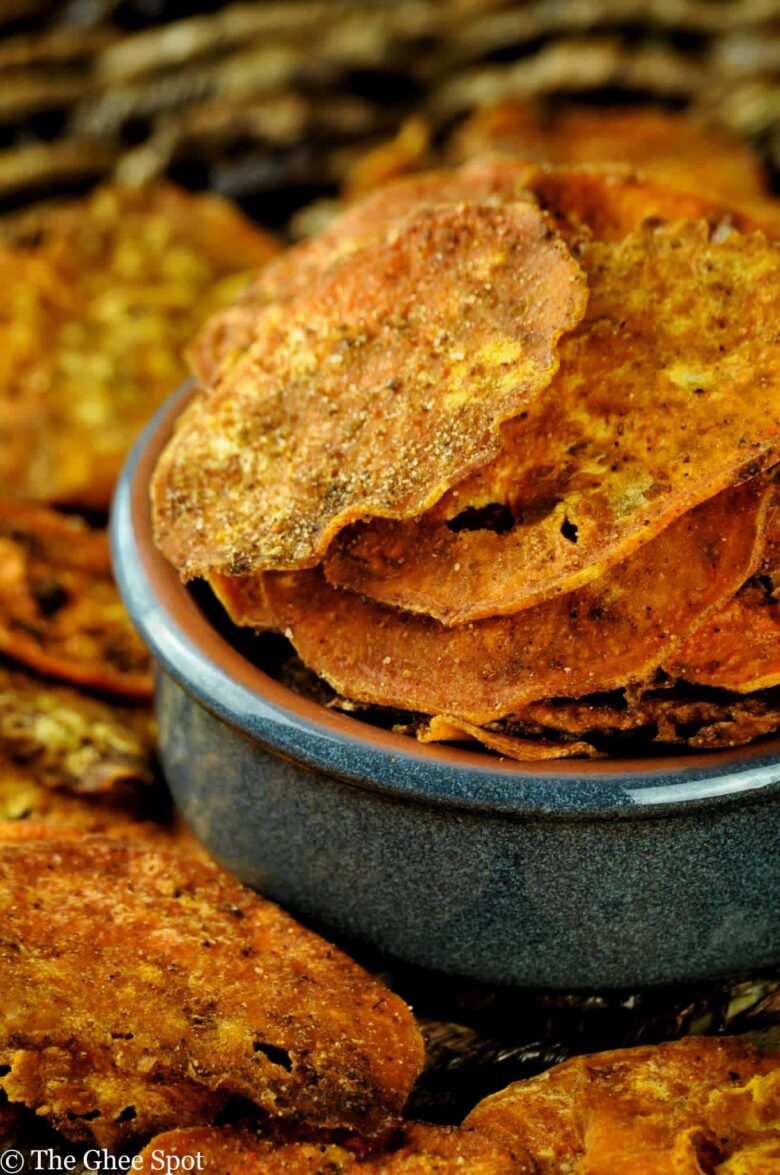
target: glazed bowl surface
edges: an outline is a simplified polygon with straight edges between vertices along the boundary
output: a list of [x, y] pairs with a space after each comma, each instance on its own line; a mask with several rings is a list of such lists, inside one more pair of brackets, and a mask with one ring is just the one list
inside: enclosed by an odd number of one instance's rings
[[563, 989], [628, 988], [745, 973], [780, 963], [780, 738], [729, 751], [640, 759], [519, 763], [473, 750], [422, 744], [314, 703], [288, 689], [247, 658], [212, 620], [153, 544], [148, 488], [153, 466], [193, 388], [187, 384], [170, 399], [140, 437], [118, 486], [111, 521], [115, 571], [125, 604], [158, 665], [156, 703], [163, 770], [186, 822], [225, 868], [328, 934], [367, 946], [409, 964], [487, 984]]

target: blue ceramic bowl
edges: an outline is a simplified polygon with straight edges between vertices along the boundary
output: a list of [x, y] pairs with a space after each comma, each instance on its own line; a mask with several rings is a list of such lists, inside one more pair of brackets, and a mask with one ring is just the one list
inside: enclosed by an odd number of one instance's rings
[[331, 934], [362, 942], [404, 962], [485, 983], [565, 989], [640, 986], [720, 977], [780, 963], [780, 743], [777, 739], [735, 751], [643, 760], [523, 764], [451, 747], [424, 746], [327, 709], [288, 690], [251, 663], [217, 631], [153, 545], [148, 500], [149, 474], [191, 389], [184, 388], [164, 407], [140, 439], [126, 468], [115, 500], [112, 527], [115, 569], [125, 604], [159, 666], [156, 701], [163, 768], [184, 818], [219, 861], [239, 878]]

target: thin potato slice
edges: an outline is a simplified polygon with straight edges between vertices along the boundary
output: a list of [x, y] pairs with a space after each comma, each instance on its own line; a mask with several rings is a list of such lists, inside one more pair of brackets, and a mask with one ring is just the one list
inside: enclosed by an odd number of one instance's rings
[[[556, 372], [558, 339], [584, 314], [586, 292], [581, 271], [562, 241], [549, 232], [542, 214], [527, 204], [500, 206], [467, 204], [428, 206], [408, 216], [389, 241], [365, 248], [338, 264], [284, 310], [272, 305], [265, 310], [253, 346], [212, 393], [193, 400], [158, 463], [152, 486], [157, 544], [184, 577], [312, 566], [320, 559], [334, 533], [358, 516], [410, 517], [429, 507], [456, 481], [493, 458], [500, 447], [499, 425], [529, 404]], [[388, 452], [400, 443], [404, 445], [403, 461], [388, 460]]]
[[168, 184], [144, 190], [103, 187], [84, 200], [48, 212], [35, 243], [0, 247], [0, 334], [4, 350], [21, 356], [23, 363], [0, 361], [0, 488], [41, 501], [106, 511], [118, 472], [134, 438], [162, 401], [184, 377], [183, 347], [207, 316], [239, 292], [243, 280], [230, 275], [262, 264], [277, 251], [279, 245], [218, 196], [189, 194]]
[[681, 189], [709, 193], [732, 204], [766, 195], [767, 185], [762, 162], [746, 142], [722, 128], [704, 125], [688, 117], [657, 109], [569, 109], [545, 119], [528, 104], [508, 99], [480, 108], [453, 132], [448, 151], [449, 158], [458, 163], [489, 154], [508, 154], [536, 162], [556, 164], [625, 163]]
[[[449, 625], [517, 611], [588, 583], [652, 538], [676, 518], [775, 456], [780, 445], [780, 352], [776, 329], [776, 307], [780, 301], [780, 253], [759, 236], [731, 232], [714, 240], [703, 222], [636, 229], [618, 243], [584, 241], [579, 255], [588, 276], [590, 295], [586, 317], [560, 344], [561, 366], [551, 385], [502, 428], [502, 451], [495, 461], [452, 488], [428, 513], [415, 520], [376, 519], [355, 525], [339, 535], [325, 560], [329, 582], [388, 604], [429, 615]], [[593, 223], [588, 202], [593, 201], [606, 219], [593, 230], [607, 232], [621, 221], [623, 199], [642, 193], [642, 186], [574, 173], [547, 177], [541, 185], [556, 212], [570, 218], [578, 207], [584, 224]]]
[[738, 1038], [689, 1037], [682, 1040], [573, 1058], [530, 1080], [514, 1084], [478, 1104], [465, 1123], [530, 1152], [539, 1175], [558, 1175], [564, 1171], [586, 1175], [697, 1175], [703, 1171], [768, 1173], [772, 1168], [750, 1164], [780, 1144], [780, 1054], [762, 1054]]
[[148, 1175], [156, 1169], [153, 1163], [190, 1155], [201, 1154], [204, 1170], [220, 1175], [326, 1175], [349, 1172], [383, 1175], [442, 1175], [459, 1172], [465, 1175], [534, 1175], [535, 1169], [527, 1157], [480, 1132], [410, 1123], [389, 1138], [380, 1151], [357, 1139], [339, 1144], [332, 1141], [275, 1143], [245, 1131], [228, 1128], [200, 1128], [173, 1131], [155, 1138], [142, 1152], [143, 1164], [139, 1169]]
[[85, 794], [107, 794], [125, 783], [148, 785], [154, 780], [153, 752], [153, 721], [147, 708], [91, 698], [67, 687], [41, 681], [31, 675], [0, 666], [0, 743], [3, 757], [34, 772], [35, 778], [46, 787], [73, 789]]
[[347, 957], [212, 866], [187, 857], [95, 838], [0, 846], [0, 968], [3, 996], [0, 1020], [0, 1084], [10, 1099], [36, 1109], [67, 1136], [110, 1146], [178, 1126], [210, 1123], [229, 1093], [251, 1100], [270, 1116], [292, 1117], [331, 1128], [350, 1127], [376, 1133], [399, 1113], [424, 1060], [422, 1040], [406, 1005]]
[[127, 616], [113, 581], [106, 531], [88, 529], [80, 520], [0, 496], [0, 650], [38, 672], [78, 684], [133, 698], [145, 698], [151, 695], [152, 683], [148, 654]]
[[743, 694], [780, 685], [780, 603], [761, 582], [752, 582], [741, 589], [734, 599], [721, 608], [693, 633], [664, 668], [671, 675], [696, 684], [727, 689]]
[[586, 587], [510, 616], [490, 618], [448, 629], [428, 617], [399, 612], [329, 585], [320, 570], [266, 575], [264, 598], [304, 662], [343, 695], [351, 699], [463, 719], [480, 726], [514, 712], [531, 701], [557, 696], [580, 696], [642, 680], [671, 655], [700, 619], [726, 602], [751, 573], [760, 558], [771, 492], [762, 477], [728, 490], [684, 515], [649, 543]]
[[596, 742], [631, 733], [643, 740], [669, 745], [684, 745], [701, 749], [720, 749], [745, 745], [757, 738], [780, 730], [780, 698], [775, 692], [747, 697], [722, 695], [690, 696], [682, 683], [678, 688], [662, 690], [628, 690], [625, 697], [609, 700], [589, 698], [575, 699], [557, 698], [532, 703], [496, 725], [501, 733], [546, 739], [563, 738], [583, 738]]
[[525, 737], [510, 730], [481, 727], [461, 719], [444, 716], [433, 716], [429, 722], [415, 732], [418, 740], [424, 743], [459, 741], [463, 740], [477, 742], [501, 755], [520, 761], [541, 761], [575, 757], [590, 758], [604, 757], [592, 745], [582, 740]]
[[213, 315], [202, 328], [188, 350], [188, 360], [200, 385], [209, 389], [219, 382], [234, 361], [247, 351], [254, 340], [260, 312], [271, 303], [288, 304], [328, 269], [360, 249], [381, 243], [392, 229], [408, 215], [428, 203], [457, 203], [467, 200], [533, 201], [524, 188], [524, 179], [531, 169], [510, 161], [497, 161], [457, 171], [434, 170], [387, 184], [343, 213], [319, 236], [289, 248], [262, 268], [232, 305]]

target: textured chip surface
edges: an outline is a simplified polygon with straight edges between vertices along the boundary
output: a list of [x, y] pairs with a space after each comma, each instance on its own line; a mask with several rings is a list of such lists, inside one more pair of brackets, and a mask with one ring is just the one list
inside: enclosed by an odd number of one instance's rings
[[286, 309], [268, 306], [252, 347], [210, 395], [197, 397], [186, 410], [155, 472], [152, 486], [157, 544], [185, 578], [216, 573], [241, 574], [257, 569], [306, 567], [317, 562], [336, 531], [359, 516], [409, 517], [429, 507], [456, 481], [493, 458], [500, 447], [499, 425], [524, 407], [551, 379], [557, 366], [556, 343], [584, 313], [586, 292], [580, 268], [561, 240], [551, 234], [541, 213], [527, 204], [495, 206], [468, 203], [425, 207], [410, 215], [387, 241], [358, 251], [328, 272]]
[[689, 1037], [679, 1041], [577, 1057], [527, 1081], [517, 1083], [479, 1103], [465, 1121], [530, 1152], [539, 1175], [669, 1175], [703, 1175], [741, 1172], [768, 1175], [774, 1168], [758, 1161], [780, 1153], [780, 1054], [763, 1055], [737, 1037]]
[[210, 388], [222, 378], [234, 360], [247, 351], [253, 341], [260, 312], [271, 303], [287, 304], [329, 268], [359, 249], [382, 242], [393, 227], [422, 205], [437, 203], [457, 203], [468, 200], [532, 201], [524, 186], [524, 178], [530, 169], [510, 161], [498, 161], [458, 170], [434, 170], [389, 183], [345, 211], [319, 236], [292, 246], [273, 259], [255, 275], [233, 304], [215, 313], [204, 325], [186, 353], [192, 369], [201, 386]]
[[[780, 444], [780, 348], [776, 328], [776, 307], [780, 302], [780, 253], [759, 236], [729, 232], [720, 240], [701, 222], [638, 228], [618, 242], [584, 241], [579, 253], [591, 290], [585, 319], [560, 344], [561, 365], [552, 382], [517, 419], [504, 423], [500, 456], [446, 493], [422, 518], [404, 521], [379, 519], [356, 524], [337, 537], [325, 561], [328, 580], [382, 602], [431, 615], [449, 625], [518, 610], [591, 581], [687, 511], [775, 455]], [[546, 177], [554, 209], [592, 223], [586, 201], [595, 198], [601, 211], [644, 189], [640, 184], [574, 173]]]
[[0, 496], [0, 650], [38, 672], [77, 684], [135, 698], [149, 697], [152, 684], [148, 653], [130, 622], [113, 581], [106, 531], [89, 529], [81, 520]]
[[407, 1006], [346, 956], [213, 867], [190, 858], [98, 839], [3, 845], [0, 849], [0, 969], [4, 997], [0, 1014], [0, 1084], [10, 1099], [37, 1109], [70, 1138], [94, 1139], [106, 1147], [177, 1126], [211, 1122], [229, 1093], [250, 1099], [271, 1116], [295, 1117], [330, 1127], [357, 1127], [374, 1133], [400, 1111], [424, 1058], [421, 1038]]
[[182, 348], [208, 315], [237, 294], [243, 279], [227, 276], [262, 264], [278, 250], [276, 242], [225, 201], [213, 195], [193, 195], [167, 184], [144, 190], [103, 187], [84, 200], [48, 212], [34, 243], [0, 247], [0, 337], [5, 354], [0, 363], [0, 489], [35, 499], [106, 511], [123, 459], [141, 427], [186, 374]]
[[155, 1156], [169, 1156], [202, 1155], [202, 1169], [215, 1175], [306, 1175], [335, 1175], [340, 1172], [373, 1173], [377, 1175], [490, 1175], [535, 1175], [535, 1169], [528, 1158], [506, 1144], [475, 1131], [410, 1123], [386, 1140], [379, 1151], [359, 1139], [347, 1140], [341, 1144], [329, 1141], [277, 1144], [241, 1130], [208, 1128], [173, 1131], [152, 1140], [142, 1153], [144, 1161], [141, 1172], [154, 1172]]
[[580, 696], [642, 680], [672, 653], [704, 615], [725, 603], [749, 576], [761, 556], [771, 491], [761, 477], [724, 492], [688, 513], [624, 561], [587, 586], [520, 612], [447, 628], [427, 617], [403, 613], [328, 585], [320, 570], [265, 575], [265, 599], [303, 661], [343, 695], [355, 700], [456, 717], [481, 725], [513, 712], [529, 701], [558, 696]]

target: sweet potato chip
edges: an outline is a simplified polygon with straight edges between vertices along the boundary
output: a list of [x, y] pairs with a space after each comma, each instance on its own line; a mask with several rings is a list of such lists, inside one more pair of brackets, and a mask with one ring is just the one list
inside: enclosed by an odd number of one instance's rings
[[780, 602], [767, 583], [753, 581], [740, 590], [736, 597], [710, 617], [688, 639], [664, 668], [671, 675], [693, 683], [747, 693], [780, 684]]
[[573, 1058], [534, 1078], [514, 1084], [481, 1102], [466, 1119], [466, 1124], [487, 1131], [507, 1143], [529, 1150], [539, 1175], [651, 1175], [701, 1175], [705, 1172], [768, 1172], [773, 1168], [750, 1164], [780, 1145], [780, 1054], [762, 1054], [738, 1038], [689, 1037], [682, 1040]]
[[762, 477], [725, 491], [683, 516], [655, 538], [586, 587], [509, 616], [498, 616], [448, 629], [429, 617], [399, 612], [329, 585], [320, 570], [265, 575], [265, 600], [304, 662], [347, 698], [463, 719], [481, 725], [518, 710], [526, 702], [560, 695], [574, 697], [643, 680], [676, 649], [702, 617], [722, 605], [748, 577], [761, 556], [771, 491]]
[[151, 800], [127, 790], [122, 795], [110, 796], [81, 791], [76, 787], [52, 790], [32, 767], [0, 760], [0, 843], [16, 843], [32, 841], [53, 841], [90, 836], [110, 837], [141, 842], [164, 849], [203, 854], [201, 846], [176, 818], [172, 819]]
[[495, 729], [491, 727], [481, 727], [461, 719], [435, 715], [430, 721], [415, 732], [418, 740], [423, 743], [461, 741], [471, 741], [479, 743], [503, 756], [522, 761], [541, 761], [575, 757], [598, 758], [603, 756], [592, 745], [582, 740], [527, 737], [510, 729]]
[[740, 746], [780, 729], [780, 696], [776, 690], [744, 697], [717, 694], [691, 695], [682, 682], [678, 687], [662, 689], [631, 690], [614, 698], [550, 699], [532, 703], [495, 725], [499, 733], [528, 739], [583, 738], [599, 744], [625, 734], [631, 734], [649, 742], [684, 745], [702, 749], [714, 749]]
[[378, 245], [408, 215], [428, 203], [450, 203], [497, 198], [503, 201], [532, 201], [531, 195], [524, 190], [524, 178], [531, 169], [511, 161], [498, 161], [456, 171], [434, 170], [387, 184], [343, 213], [319, 236], [291, 247], [267, 264], [249, 283], [234, 304], [211, 316], [188, 349], [188, 360], [201, 387], [210, 388], [223, 377], [233, 361], [247, 351], [254, 340], [260, 312], [271, 303], [287, 304], [327, 270], [361, 248]]
[[78, 684], [134, 698], [149, 697], [152, 687], [148, 654], [132, 626], [113, 583], [106, 531], [89, 529], [80, 520], [0, 496], [0, 650], [34, 670]]
[[[588, 276], [590, 295], [586, 317], [560, 344], [561, 366], [551, 385], [502, 428], [502, 450], [497, 459], [454, 487], [422, 518], [411, 520], [376, 519], [356, 524], [339, 535], [324, 564], [329, 581], [387, 604], [431, 615], [448, 625], [516, 611], [594, 580], [681, 515], [776, 455], [780, 442], [780, 358], [775, 319], [780, 296], [780, 254], [760, 236], [730, 232], [714, 240], [703, 222], [640, 228], [617, 243], [584, 241], [579, 255]], [[623, 217], [623, 197], [642, 197], [643, 185], [572, 173], [547, 176], [531, 188], [559, 214], [571, 215], [577, 206], [585, 223], [608, 233]], [[601, 209], [605, 222], [597, 226], [589, 212], [589, 200]]]
[[[364, 248], [334, 267], [285, 310], [268, 306], [252, 347], [211, 395], [193, 400], [154, 471], [153, 496], [157, 543], [184, 577], [314, 565], [337, 530], [359, 516], [409, 517], [432, 505], [453, 483], [494, 457], [500, 446], [499, 424], [523, 409], [551, 379], [557, 367], [557, 340], [583, 316], [586, 294], [581, 271], [561, 240], [551, 235], [541, 214], [529, 205], [429, 205], [408, 217], [389, 241]], [[401, 443], [403, 461], [387, 458]]]
[[478, 109], [453, 133], [448, 150], [449, 159], [458, 162], [493, 153], [514, 155], [537, 162], [557, 164], [624, 163], [682, 189], [710, 193], [728, 202], [735, 203], [766, 194], [767, 186], [762, 162], [745, 141], [722, 128], [708, 126], [688, 117], [657, 109], [568, 109], [546, 118], [528, 104], [508, 99]]
[[375, 1133], [400, 1111], [423, 1061], [422, 1039], [406, 1005], [350, 959], [212, 866], [193, 859], [100, 838], [0, 846], [0, 972], [3, 995], [0, 1014], [0, 1084], [10, 1099], [36, 1109], [71, 1139], [94, 1139], [106, 1147], [178, 1126], [210, 1122], [229, 1093], [251, 1100], [269, 1115], [296, 1118], [329, 1127], [352, 1127]]
[[31, 498], [105, 511], [119, 470], [136, 433], [186, 373], [181, 349], [207, 316], [238, 293], [243, 279], [226, 276], [264, 263], [279, 247], [269, 236], [247, 222], [237, 209], [215, 196], [194, 196], [168, 185], [139, 191], [114, 187], [101, 189], [85, 200], [48, 212], [35, 243], [0, 247], [0, 336], [5, 359], [0, 360], [0, 489]]
[[458, 1172], [468, 1175], [535, 1175], [535, 1169], [528, 1157], [478, 1131], [410, 1123], [388, 1139], [380, 1151], [361, 1140], [277, 1143], [246, 1131], [228, 1128], [197, 1128], [173, 1131], [155, 1138], [142, 1152], [143, 1164], [139, 1169], [149, 1175], [168, 1159], [198, 1154], [202, 1156], [202, 1170], [218, 1175], [318, 1175], [344, 1172], [371, 1175], [443, 1175]]
[[0, 667], [0, 757], [30, 768], [44, 786], [75, 789], [83, 793], [106, 794], [125, 782], [149, 785], [154, 778], [153, 757], [153, 726], [151, 715], [145, 708], [99, 700], [60, 685], [43, 682], [31, 675]]

